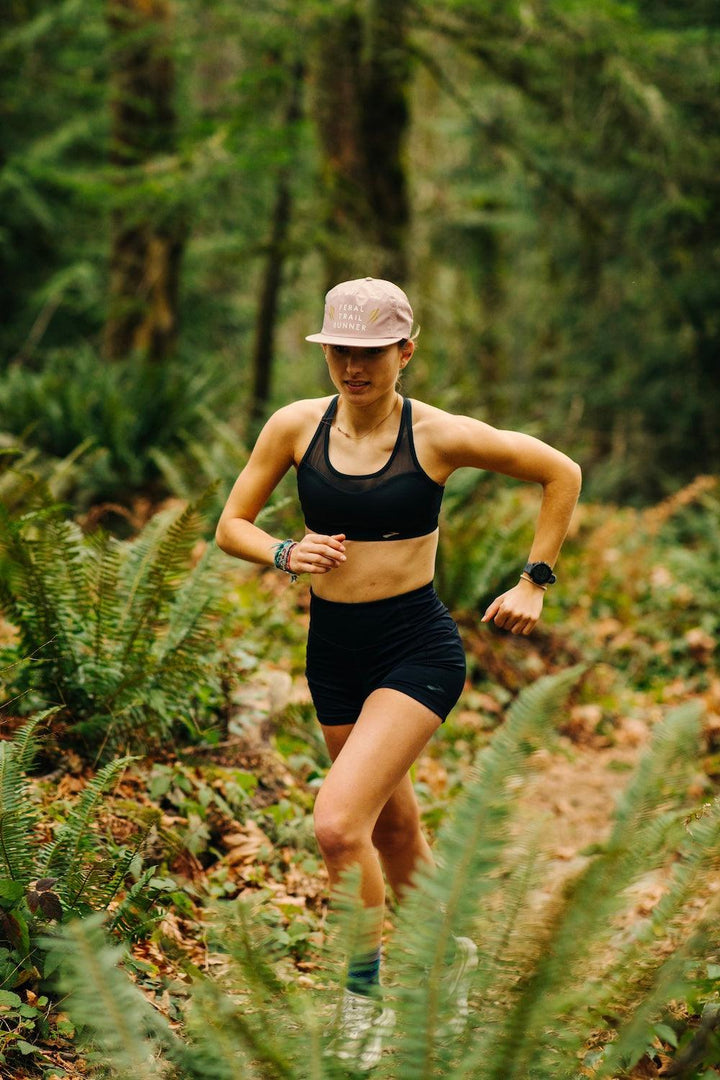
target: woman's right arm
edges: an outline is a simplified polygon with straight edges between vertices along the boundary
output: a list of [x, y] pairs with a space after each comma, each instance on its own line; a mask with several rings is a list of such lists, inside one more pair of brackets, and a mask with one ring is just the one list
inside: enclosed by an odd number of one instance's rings
[[[249, 459], [234, 485], [217, 525], [216, 538], [219, 547], [228, 554], [252, 562], [272, 566], [276, 549], [283, 540], [269, 534], [254, 524], [256, 518], [277, 485], [293, 463], [299, 422], [298, 406], [291, 405], [280, 410], [269, 419], [260, 434]], [[324, 573], [345, 560], [343, 536], [328, 537], [308, 533], [291, 552], [290, 569], [294, 572]]]

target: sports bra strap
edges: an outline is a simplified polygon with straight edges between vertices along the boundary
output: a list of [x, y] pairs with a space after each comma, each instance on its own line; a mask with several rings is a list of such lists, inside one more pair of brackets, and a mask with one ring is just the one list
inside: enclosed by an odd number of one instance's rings
[[331, 400], [316, 429], [303, 457], [301, 464], [309, 459], [317, 443], [326, 433], [334, 416], [337, 406], [339, 395], [335, 395]]

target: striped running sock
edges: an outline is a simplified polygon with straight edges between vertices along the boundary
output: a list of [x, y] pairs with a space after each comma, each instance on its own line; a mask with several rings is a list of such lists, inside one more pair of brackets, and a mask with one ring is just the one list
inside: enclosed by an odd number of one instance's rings
[[350, 961], [347, 983], [347, 989], [353, 993], [365, 996], [376, 996], [379, 988], [380, 976], [381, 949], [379, 947], [372, 952], [352, 957]]

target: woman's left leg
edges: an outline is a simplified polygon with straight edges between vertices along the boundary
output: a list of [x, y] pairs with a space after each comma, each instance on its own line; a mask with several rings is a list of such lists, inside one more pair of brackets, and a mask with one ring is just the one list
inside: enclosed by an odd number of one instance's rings
[[385, 876], [397, 898], [400, 899], [413, 884], [415, 872], [422, 863], [434, 865], [432, 853], [422, 828], [419, 808], [409, 772], [403, 778], [381, 811], [372, 835], [373, 843], [378, 852]]

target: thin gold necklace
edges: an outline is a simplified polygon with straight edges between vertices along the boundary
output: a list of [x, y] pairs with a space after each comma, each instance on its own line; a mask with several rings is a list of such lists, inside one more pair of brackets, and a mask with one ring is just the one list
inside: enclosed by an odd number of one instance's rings
[[397, 392], [392, 407], [390, 411], [384, 418], [362, 435], [356, 436], [350, 434], [339, 426], [336, 418], [335, 426], [336, 430], [348, 438], [355, 441], [359, 441], [365, 438], [385, 422], [395, 410], [397, 403]]

